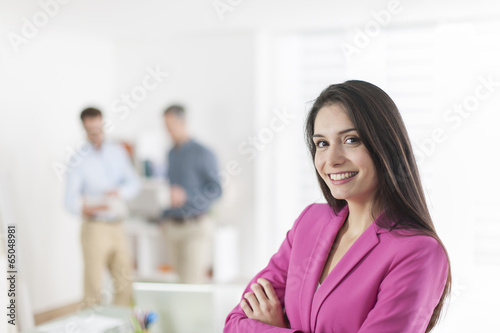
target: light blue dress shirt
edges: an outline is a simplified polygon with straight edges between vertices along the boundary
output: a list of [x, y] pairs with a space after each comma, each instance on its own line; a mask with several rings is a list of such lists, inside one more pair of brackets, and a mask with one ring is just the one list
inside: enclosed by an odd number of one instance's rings
[[98, 150], [89, 142], [85, 143], [78, 151], [73, 158], [77, 161], [74, 168], [68, 170], [67, 177], [65, 201], [65, 205], [68, 210], [75, 214], [81, 214], [82, 209], [83, 198], [104, 198], [109, 191], [117, 190], [121, 199], [126, 200], [132, 199], [140, 190], [140, 180], [132, 165], [126, 151], [121, 145], [105, 141]]

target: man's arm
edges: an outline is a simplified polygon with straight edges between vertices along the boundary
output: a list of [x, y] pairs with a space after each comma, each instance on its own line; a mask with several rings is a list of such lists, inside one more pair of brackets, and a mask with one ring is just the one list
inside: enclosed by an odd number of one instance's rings
[[81, 215], [83, 206], [82, 194], [83, 180], [81, 175], [78, 169], [75, 168], [68, 171], [66, 181], [65, 197], [64, 202], [66, 209], [70, 212], [77, 215]]
[[81, 215], [87, 217], [93, 216], [100, 211], [105, 210], [109, 207], [103, 204], [101, 205], [97, 205], [89, 206], [82, 197], [83, 181], [83, 177], [78, 169], [69, 170], [66, 181], [65, 202], [65, 206], [68, 211], [76, 215]]
[[127, 201], [135, 197], [138, 193], [141, 187], [140, 180], [124, 148], [119, 145], [118, 155], [119, 153], [119, 160], [122, 166], [122, 178], [117, 190], [119, 197]]
[[222, 188], [220, 183], [219, 174], [219, 170], [217, 160], [214, 154], [210, 151], [206, 150], [203, 156], [204, 166], [203, 172], [204, 178], [203, 193], [205, 193], [207, 197], [210, 202], [210, 204], [217, 199], [222, 195]]
[[210, 207], [214, 201], [220, 197], [222, 193], [222, 189], [219, 181], [218, 166], [215, 155], [207, 149], [199, 151], [199, 154], [194, 162], [196, 167], [197, 176], [200, 180], [199, 185], [195, 188], [178, 188], [184, 192], [184, 196], [180, 196], [183, 200], [178, 207], [174, 207], [168, 212], [183, 216], [188, 216], [206, 212]]

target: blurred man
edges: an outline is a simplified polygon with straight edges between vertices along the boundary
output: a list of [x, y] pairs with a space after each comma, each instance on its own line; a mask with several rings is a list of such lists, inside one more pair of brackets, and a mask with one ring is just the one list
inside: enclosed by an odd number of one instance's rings
[[165, 211], [163, 229], [171, 262], [177, 272], [181, 283], [202, 283], [206, 282], [211, 264], [211, 253], [213, 229], [213, 225], [206, 213], [214, 201], [221, 196], [221, 187], [218, 176], [218, 167], [216, 158], [210, 150], [191, 138], [188, 132], [185, 119], [185, 109], [179, 105], [172, 105], [165, 110], [164, 119], [167, 129], [175, 146], [168, 152], [168, 171], [167, 175], [171, 188], [171, 208]]
[[88, 307], [101, 302], [101, 283], [104, 271], [108, 269], [113, 279], [114, 291], [114, 303], [118, 305], [127, 306], [131, 305], [132, 292], [131, 287], [131, 260], [122, 221], [127, 217], [125, 201], [134, 197], [139, 191], [140, 183], [127, 154], [123, 146], [105, 141], [103, 133], [103, 118], [100, 110], [93, 108], [87, 108], [81, 112], [82, 123], [87, 135], [88, 142], [81, 148], [80, 161], [76, 167], [68, 173], [67, 179], [65, 203], [68, 210], [82, 216], [81, 240], [84, 265], [84, 306]]

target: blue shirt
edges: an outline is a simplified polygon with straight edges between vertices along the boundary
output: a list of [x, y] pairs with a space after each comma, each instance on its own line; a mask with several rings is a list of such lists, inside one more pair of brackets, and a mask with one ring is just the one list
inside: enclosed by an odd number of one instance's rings
[[170, 150], [168, 154], [168, 167], [167, 178], [171, 185], [179, 185], [187, 192], [187, 200], [184, 206], [177, 208], [169, 209], [164, 212], [164, 217], [181, 218], [187, 218], [202, 214], [206, 212], [214, 201], [221, 196], [222, 190], [219, 179], [217, 161], [215, 156], [211, 151], [192, 139], [187, 142]]
[[75, 214], [81, 214], [82, 210], [82, 203], [84, 198], [101, 198], [105, 197], [107, 192], [117, 190], [121, 199], [128, 200], [134, 197], [138, 192], [140, 188], [140, 181], [125, 150], [121, 145], [107, 142], [103, 142], [98, 151], [90, 142], [86, 142], [72, 158], [75, 159], [75, 167], [67, 171], [67, 178], [65, 200], [65, 205], [68, 210]]

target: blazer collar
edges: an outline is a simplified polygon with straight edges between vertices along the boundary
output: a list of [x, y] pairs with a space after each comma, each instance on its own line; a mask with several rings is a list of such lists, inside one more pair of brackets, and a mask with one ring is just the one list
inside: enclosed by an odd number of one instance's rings
[[304, 306], [303, 316], [301, 316], [302, 322], [302, 327], [308, 327], [311, 332], [311, 319], [313, 302], [313, 298], [315, 294], [319, 279], [334, 241], [336, 235], [340, 228], [343, 224], [348, 214], [348, 209], [346, 205], [336, 216], [332, 210], [328, 210], [329, 214], [324, 214], [315, 222], [321, 225], [315, 241], [311, 256], [307, 263], [298, 301]]
[[369, 226], [353, 244], [322, 283], [318, 290], [316, 291], [320, 277], [336, 236], [340, 228], [343, 224], [349, 212], [347, 205], [336, 215], [333, 213], [317, 222], [323, 223], [317, 236], [312, 255], [307, 266], [306, 272], [300, 293], [300, 303], [304, 305], [303, 327], [310, 327], [311, 331], [315, 331], [318, 312], [321, 306], [325, 300], [336, 287], [344, 278], [379, 242], [378, 234], [386, 232], [389, 230], [380, 227], [375, 223], [380, 216]]

